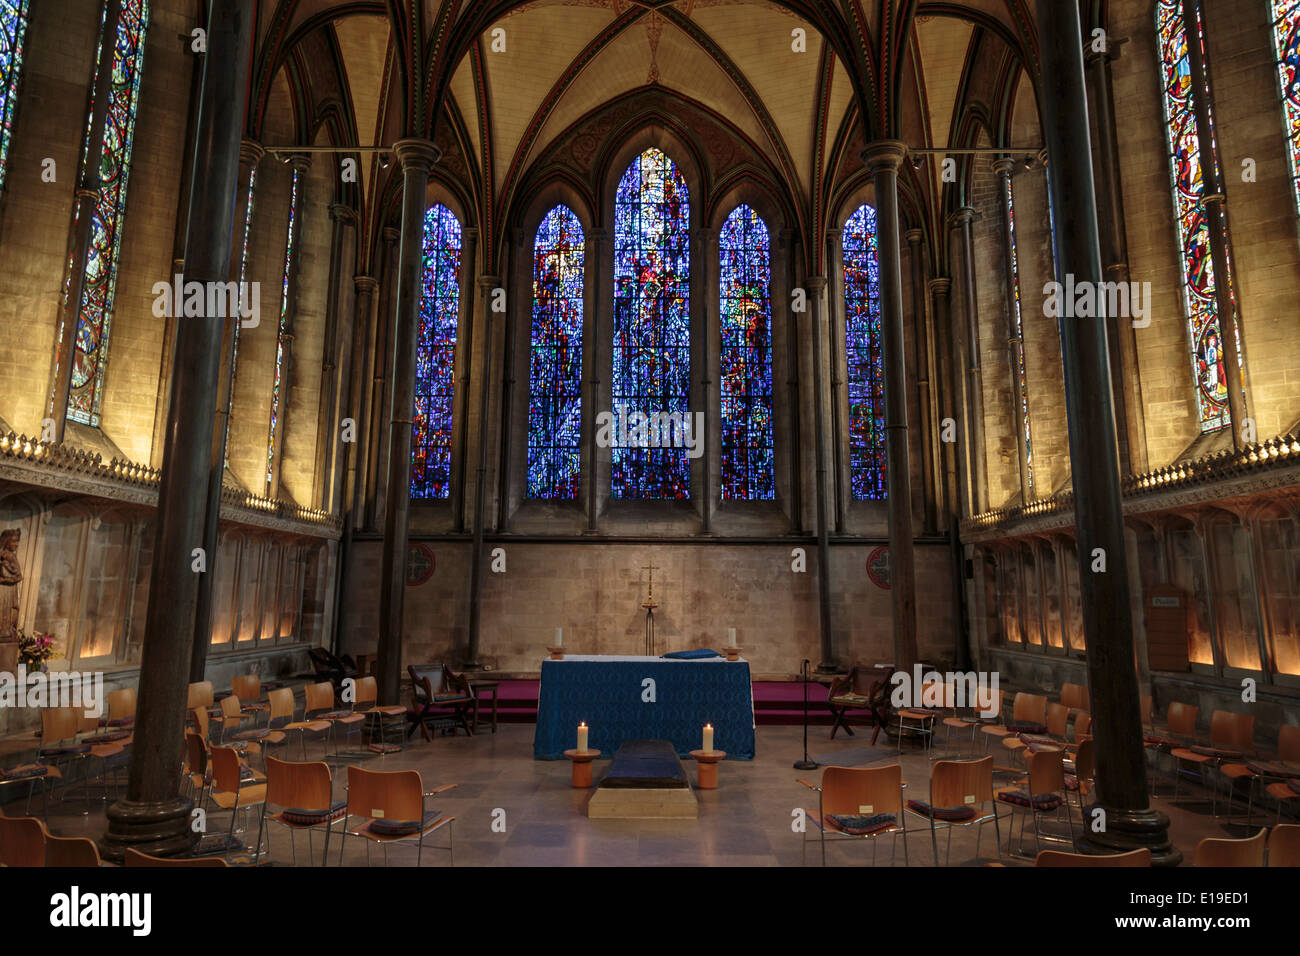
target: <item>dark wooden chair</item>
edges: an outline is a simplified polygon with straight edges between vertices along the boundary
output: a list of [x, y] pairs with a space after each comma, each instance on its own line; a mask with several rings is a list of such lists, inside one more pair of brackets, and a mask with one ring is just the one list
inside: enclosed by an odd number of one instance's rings
[[408, 716], [410, 723], [407, 734], [408, 740], [418, 726], [425, 739], [432, 739], [431, 729], [454, 728], [458, 723], [471, 737], [474, 733], [469, 716], [475, 705], [473, 689], [464, 677], [456, 674], [443, 663], [421, 666], [409, 665], [408, 670], [412, 683], [413, 697]]
[[336, 656], [324, 648], [314, 647], [308, 651], [316, 676], [322, 680], [329, 680], [334, 686], [336, 694], [341, 692], [343, 680], [350, 677], [355, 678], [360, 676], [354, 661], [347, 654], [341, 658]]
[[874, 727], [871, 744], [875, 744], [881, 728], [888, 722], [888, 677], [892, 670], [874, 679], [861, 673], [859, 667], [853, 667], [846, 676], [834, 678], [829, 688], [827, 705], [834, 719], [829, 738], [834, 739], [837, 730], [842, 728], [852, 737], [853, 731], [848, 721], [851, 711], [866, 712], [867, 718]]

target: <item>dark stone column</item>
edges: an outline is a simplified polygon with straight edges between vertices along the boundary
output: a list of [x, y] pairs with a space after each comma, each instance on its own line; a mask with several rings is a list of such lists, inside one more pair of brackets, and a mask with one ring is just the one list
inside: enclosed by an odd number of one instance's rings
[[932, 297], [938, 381], [937, 400], [940, 459], [942, 466], [941, 486], [944, 513], [948, 516], [942, 522], [945, 528], [950, 528], [960, 516], [960, 504], [956, 441], [942, 441], [945, 420], [956, 421], [957, 395], [952, 387], [954, 382], [951, 339], [947, 334], [951, 329], [951, 278], [937, 277], [929, 280], [928, 287]]
[[829, 578], [828, 501], [827, 446], [825, 414], [823, 329], [825, 310], [826, 277], [822, 276], [808, 276], [806, 280], [808, 312], [812, 326], [812, 350], [816, 461], [816, 522], [818, 545], [819, 629], [822, 659], [816, 669], [822, 673], [832, 673], [839, 669], [834, 652], [831, 624]]
[[[827, 344], [826, 351], [829, 364], [829, 380], [830, 434], [833, 438], [829, 448], [831, 483], [828, 490], [833, 507], [834, 529], [837, 534], [844, 534], [846, 529], [845, 514], [846, 502], [852, 497], [851, 464], [843, 437], [849, 432], [843, 418], [847, 405], [847, 385], [841, 370], [846, 357], [844, 303], [844, 275], [842, 234], [835, 230], [826, 232], [825, 261], [828, 265], [826, 314]], [[832, 303], [831, 289], [838, 293]]]
[[482, 307], [482, 331], [483, 341], [479, 363], [478, 416], [479, 432], [476, 443], [477, 459], [471, 553], [470, 610], [468, 642], [464, 666], [468, 668], [480, 668], [478, 657], [480, 642], [480, 616], [483, 542], [487, 488], [486, 475], [491, 416], [489, 412], [493, 353], [496, 325], [492, 304], [493, 291], [501, 285], [497, 276], [479, 276], [477, 284], [479, 292], [478, 299]]
[[1217, 141], [1208, 134], [1212, 129], [1206, 68], [1206, 58], [1200, 22], [1198, 0], [1183, 0], [1183, 18], [1186, 35], [1197, 127], [1201, 148], [1201, 168], [1203, 183], [1203, 202], [1209, 233], [1215, 280], [1215, 295], [1221, 331], [1221, 340], [1233, 440], [1236, 448], [1244, 448], [1243, 428], [1247, 415], [1241, 366], [1238, 357], [1238, 345], [1241, 340], [1238, 310], [1239, 298], [1234, 299], [1226, 216], [1226, 197], [1217, 162]]
[[885, 420], [887, 451], [887, 495], [890, 563], [890, 590], [892, 603], [895, 666], [909, 670], [917, 659], [914, 561], [906, 371], [904, 344], [900, 229], [897, 182], [899, 168], [906, 153], [906, 144], [888, 139], [871, 143], [862, 154], [873, 179], [876, 204], [885, 398]]
[[[1081, 584], [1080, 593], [1090, 681], [1097, 768], [1096, 804], [1106, 812], [1106, 831], [1096, 834], [1087, 828], [1081, 845], [1090, 852], [1107, 853], [1148, 846], [1156, 863], [1176, 866], [1182, 854], [1169, 843], [1167, 817], [1150, 809], [1139, 703], [1110, 372], [1105, 321], [1073, 318], [1071, 304], [1066, 302], [1060, 324]], [[1048, 176], [1058, 283], [1072, 275], [1076, 285], [1103, 281], [1097, 221], [1078, 0], [1037, 0], [1038, 29], [1043, 65], [1040, 104], [1049, 159]], [[1092, 570], [1099, 557], [1105, 561], [1104, 570]]]
[[378, 655], [378, 695], [380, 704], [397, 704], [400, 692], [406, 557], [408, 536], [416, 363], [420, 327], [419, 308], [422, 287], [424, 219], [429, 172], [441, 155], [432, 142], [419, 139], [403, 139], [395, 143], [395, 152], [401, 164], [404, 177], [400, 252], [398, 276], [392, 399], [390, 417], [386, 496], [385, 500]]
[[[801, 409], [799, 383], [800, 357], [799, 333], [795, 315], [791, 309], [791, 288], [797, 281], [794, 267], [796, 236], [793, 229], [782, 229], [778, 235], [780, 255], [778, 262], [784, 282], [780, 285], [785, 289], [783, 304], [778, 304], [774, 298], [774, 307], [784, 308], [787, 319], [786, 328], [787, 371], [785, 384], [789, 417], [788, 440], [789, 444], [788, 465], [790, 488], [789, 514], [790, 520], [789, 534], [800, 534], [803, 529], [803, 487], [804, 483], [801, 448]], [[774, 264], [773, 275], [778, 274]], [[774, 380], [774, 396], [777, 384]]]
[[[458, 342], [457, 370], [459, 378], [455, 387], [453, 413], [452, 457], [453, 476], [450, 496], [455, 532], [466, 531], [468, 503], [469, 418], [473, 403], [469, 400], [474, 379], [473, 360], [475, 340], [475, 326], [474, 317], [476, 284], [472, 279], [477, 271], [477, 229], [469, 228], [462, 231], [462, 243], [460, 297], [458, 312], [458, 329], [463, 332], [463, 343]], [[469, 525], [472, 534], [472, 516], [468, 516]]]
[[[183, 727], [199, 574], [192, 570], [193, 551], [202, 541], [222, 333], [222, 323], [206, 317], [179, 320], [175, 364], [156, 520], [156, 533], [141, 661], [138, 708], [126, 798], [110, 806], [103, 851], [108, 858], [120, 861], [127, 846], [166, 856], [188, 852], [197, 836], [190, 829], [191, 802], [178, 796]], [[224, 282], [228, 274], [239, 176], [239, 134], [244, 125], [255, 10], [254, 0], [212, 0], [208, 25], [208, 53], [205, 59], [185, 257], [189, 281]]]
[[930, 337], [922, 243], [925, 235], [920, 228], [906, 231], [905, 237], [909, 245], [914, 313], [914, 363], [916, 368], [917, 402], [920, 418], [923, 513], [923, 529], [930, 534], [937, 531], [936, 517], [935, 464], [933, 453], [933, 425], [930, 384]]
[[1033, 498], [1029, 470], [1029, 447], [1023, 423], [1021, 369], [1024, 351], [1022, 331], [1023, 317], [1023, 303], [1017, 302], [1017, 275], [1010, 256], [1013, 245], [1013, 227], [1010, 209], [1005, 198], [1011, 189], [1011, 172], [1015, 165], [1013, 159], [1001, 158], [992, 165], [999, 178], [999, 192], [1003, 235], [1006, 252], [1004, 259], [1007, 289], [1007, 345], [1012, 404], [1012, 417], [1017, 444], [1019, 480], [1022, 504], [1027, 505]]
[[94, 208], [101, 198], [100, 162], [96, 150], [102, 148], [113, 76], [112, 66], [123, 0], [107, 0], [97, 61], [104, 66], [96, 73], [89, 140], [90, 155], [84, 165], [81, 183], [76, 191], [77, 209], [70, 256], [71, 268], [66, 299], [62, 307], [57, 369], [52, 391], [52, 416], [54, 423], [54, 441], [59, 444], [64, 439], [73, 368], [75, 364], [76, 342], [85, 278], [86, 257], [89, 251]]
[[967, 392], [966, 422], [969, 505], [971, 514], [981, 513], [987, 506], [982, 379], [980, 356], [979, 316], [974, 261], [973, 223], [976, 211], [969, 207], [961, 207], [953, 216], [961, 247], [961, 269], [959, 277], [965, 314], [964, 319]]
[[340, 326], [344, 325], [341, 306], [344, 269], [342, 260], [348, 231], [355, 223], [356, 213], [347, 205], [334, 203], [329, 206], [329, 214], [332, 225], [328, 282], [325, 339], [322, 355], [321, 398], [318, 410], [316, 455], [313, 472], [314, 482], [313, 507], [329, 508], [333, 481], [334, 464], [339, 443], [337, 417], [341, 380], [347, 374], [339, 370], [346, 362], [350, 350], [342, 345], [345, 338]]
[[386, 479], [386, 455], [387, 432], [385, 417], [388, 413], [389, 364], [393, 356], [391, 333], [394, 309], [394, 278], [397, 267], [397, 242], [400, 237], [399, 230], [386, 226], [381, 232], [382, 250], [377, 266], [379, 271], [377, 290], [378, 310], [368, 338], [370, 355], [368, 361], [372, 373], [365, 402], [359, 407], [366, 424], [362, 445], [365, 449], [356, 489], [360, 498], [356, 508], [366, 531], [377, 531]]

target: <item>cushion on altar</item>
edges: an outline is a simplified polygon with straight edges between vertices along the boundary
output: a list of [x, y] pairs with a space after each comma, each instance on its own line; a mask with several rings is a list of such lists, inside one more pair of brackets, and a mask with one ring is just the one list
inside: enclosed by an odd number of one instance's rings
[[329, 809], [307, 810], [299, 808], [286, 808], [281, 811], [281, 817], [285, 822], [304, 826], [312, 826], [328, 822], [332, 822], [346, 815], [347, 805], [346, 801], [341, 801], [333, 804]]
[[398, 836], [415, 835], [438, 819], [439, 811], [433, 810], [425, 813], [422, 820], [396, 820], [380, 819], [372, 820], [369, 825], [369, 832], [377, 836]]
[[44, 776], [50, 771], [47, 766], [36, 763], [14, 766], [8, 770], [0, 769], [0, 781], [13, 781]]
[[1023, 722], [1013, 722], [1006, 725], [1007, 730], [1011, 733], [1018, 734], [1042, 735], [1047, 733], [1047, 727], [1043, 724]]
[[962, 806], [958, 807], [931, 807], [927, 802], [919, 800], [908, 800], [907, 808], [921, 815], [942, 821], [961, 822], [972, 820], [978, 815], [973, 807]]
[[996, 796], [998, 800], [1042, 812], [1056, 810], [1063, 802], [1063, 798], [1058, 794], [1054, 793], [1040, 794], [1031, 796], [1026, 789], [999, 792]]
[[686, 660], [716, 658], [722, 656], [716, 651], [709, 649], [694, 649], [667, 653], [661, 656], [670, 659], [681, 659]]
[[1281, 763], [1257, 761], [1253, 761], [1246, 764], [1249, 770], [1258, 775], [1275, 777], [1285, 779], [1300, 779], [1300, 767]]
[[826, 819], [841, 831], [854, 835], [867, 835], [885, 830], [897, 826], [895, 814], [827, 814]]

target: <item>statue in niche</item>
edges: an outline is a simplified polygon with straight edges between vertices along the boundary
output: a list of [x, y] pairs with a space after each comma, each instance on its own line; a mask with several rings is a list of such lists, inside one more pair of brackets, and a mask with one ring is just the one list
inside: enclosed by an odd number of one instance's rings
[[19, 585], [23, 578], [22, 570], [18, 557], [18, 547], [21, 537], [21, 529], [8, 529], [0, 533], [0, 643], [18, 642], [19, 598]]

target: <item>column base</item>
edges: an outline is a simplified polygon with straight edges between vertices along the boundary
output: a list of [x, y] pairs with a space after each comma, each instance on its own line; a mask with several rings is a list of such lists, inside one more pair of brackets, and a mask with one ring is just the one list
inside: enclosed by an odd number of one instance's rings
[[137, 801], [123, 800], [112, 804], [107, 808], [108, 828], [100, 844], [102, 858], [121, 864], [127, 848], [151, 855], [165, 857], [178, 857], [192, 854], [200, 835], [193, 831], [191, 824], [194, 806], [192, 802], [178, 797], [162, 801]]
[[841, 668], [834, 660], [821, 662], [816, 667], [815, 672], [819, 674], [835, 674], [840, 672]]
[[[1101, 855], [1123, 853], [1145, 848], [1152, 852], [1152, 865], [1158, 867], [1176, 867], [1183, 861], [1183, 855], [1169, 840], [1169, 819], [1165, 814], [1149, 808], [1140, 810], [1125, 810], [1103, 807], [1099, 804], [1093, 804], [1084, 811], [1085, 833], [1078, 843], [1079, 850], [1086, 854]], [[1092, 812], [1098, 806], [1106, 812], [1106, 831], [1101, 833], [1093, 832], [1090, 825]]]

